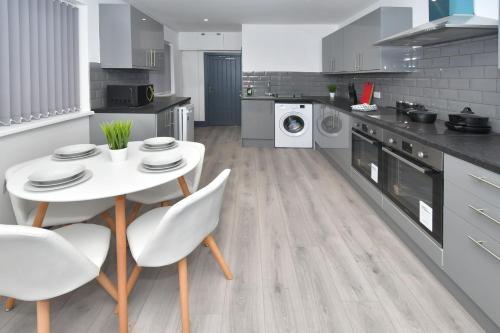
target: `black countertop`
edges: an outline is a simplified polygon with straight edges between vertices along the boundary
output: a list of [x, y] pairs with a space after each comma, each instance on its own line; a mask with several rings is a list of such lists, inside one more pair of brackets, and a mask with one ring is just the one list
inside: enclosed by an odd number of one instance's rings
[[[433, 124], [414, 123], [406, 120], [405, 116], [397, 116], [396, 109], [389, 107], [379, 107], [377, 111], [371, 112], [363, 112], [351, 111], [349, 99], [337, 98], [333, 101], [327, 96], [304, 96], [299, 98], [285, 99], [266, 97], [249, 97], [241, 99], [273, 99], [278, 102], [316, 102], [332, 106], [336, 108], [340, 111], [351, 115], [355, 118], [359, 119], [435, 148], [442, 151], [447, 154], [451, 155], [500, 174], [500, 133], [478, 134], [470, 134], [447, 130], [443, 120], [438, 120]], [[381, 115], [381, 120], [370, 116], [370, 115]]]
[[167, 96], [169, 97], [155, 97], [154, 101], [147, 105], [139, 107], [106, 107], [93, 110], [96, 113], [125, 113], [148, 114], [155, 114], [165, 110], [174, 106], [180, 105], [189, 102], [191, 98], [189, 97]]

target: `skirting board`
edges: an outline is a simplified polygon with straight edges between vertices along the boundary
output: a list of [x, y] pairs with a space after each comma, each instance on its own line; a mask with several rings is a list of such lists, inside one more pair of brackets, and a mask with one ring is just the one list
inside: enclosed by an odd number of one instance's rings
[[403, 242], [418, 258], [467, 311], [482, 327], [487, 333], [496, 333], [500, 332], [500, 328], [475, 304], [473, 300], [461, 290], [449, 276], [426, 255], [423, 251], [382, 209], [381, 207], [374, 202], [372, 198], [367, 195], [360, 186], [356, 184], [346, 172], [327, 154], [321, 148], [317, 149], [327, 160], [356, 190], [369, 204], [376, 212], [379, 216]]

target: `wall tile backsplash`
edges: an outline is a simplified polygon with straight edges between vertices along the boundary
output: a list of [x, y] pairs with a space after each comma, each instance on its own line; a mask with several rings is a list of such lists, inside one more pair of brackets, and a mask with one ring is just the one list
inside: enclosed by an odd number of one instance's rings
[[99, 63], [89, 63], [90, 79], [90, 90], [91, 108], [94, 109], [104, 107], [106, 106], [106, 97], [107, 85], [116, 84], [145, 84], [149, 83], [149, 71], [145, 70], [129, 69], [102, 69]]
[[267, 92], [271, 92], [283, 96], [303, 95], [314, 96], [323, 96], [328, 95], [327, 85], [334, 82], [335, 78], [324, 75], [322, 73], [306, 72], [243, 72], [242, 81], [242, 92], [246, 94], [246, 88], [251, 84], [254, 88], [254, 95], [259, 96], [263, 95]]

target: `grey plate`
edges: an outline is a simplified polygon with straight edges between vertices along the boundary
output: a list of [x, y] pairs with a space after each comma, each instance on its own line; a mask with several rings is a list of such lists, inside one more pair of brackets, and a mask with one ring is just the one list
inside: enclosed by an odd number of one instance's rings
[[26, 182], [24, 186], [25, 191], [37, 192], [41, 192], [52, 191], [71, 187], [82, 183], [88, 180], [92, 177], [92, 171], [88, 170], [86, 170], [84, 176], [74, 181], [59, 185], [51, 187], [37, 187], [33, 186], [30, 182]]
[[140, 150], [148, 152], [154, 152], [163, 151], [171, 149], [178, 147], [178, 143], [176, 142], [174, 142], [174, 143], [168, 146], [156, 147], [148, 147], [144, 145], [141, 146]]
[[80, 173], [72, 177], [62, 180], [55, 181], [51, 182], [41, 182], [29, 181], [30, 184], [35, 187], [40, 188], [44, 188], [57, 186], [72, 182], [78, 180], [86, 175], [86, 170], [85, 170]]
[[172, 163], [159, 165], [155, 165], [147, 164], [143, 162], [142, 164], [145, 168], [150, 169], [163, 169], [175, 167], [183, 162], [183, 158], [181, 157], [182, 158], [177, 161]]
[[101, 153], [101, 150], [97, 148], [90, 154], [73, 157], [61, 157], [56, 155], [52, 155], [52, 160], [59, 161], [70, 161], [88, 158], [98, 155]]
[[167, 172], [179, 169], [183, 167], [187, 164], [185, 160], [183, 159], [181, 163], [173, 167], [164, 169], [150, 169], [146, 168], [142, 165], [143, 164], [139, 165], [139, 170], [143, 172], [150, 173], [160, 173]]

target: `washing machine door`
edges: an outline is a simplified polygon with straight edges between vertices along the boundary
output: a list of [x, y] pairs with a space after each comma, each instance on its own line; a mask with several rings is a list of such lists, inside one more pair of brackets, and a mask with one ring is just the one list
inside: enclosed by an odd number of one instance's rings
[[290, 112], [283, 115], [280, 119], [280, 130], [287, 135], [295, 137], [300, 136], [304, 134], [306, 130], [308, 125], [305, 119], [304, 115], [299, 112]]
[[343, 125], [342, 119], [339, 113], [339, 111], [335, 111], [328, 108], [321, 109], [321, 115], [317, 119], [317, 128], [321, 134], [327, 137], [333, 137], [337, 136], [341, 133]]

